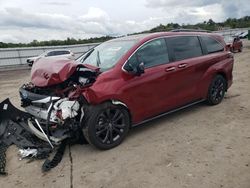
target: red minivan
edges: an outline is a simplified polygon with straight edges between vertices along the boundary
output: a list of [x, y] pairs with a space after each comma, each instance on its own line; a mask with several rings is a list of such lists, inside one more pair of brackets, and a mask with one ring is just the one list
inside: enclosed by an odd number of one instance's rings
[[22, 106], [38, 121], [30, 120], [29, 125], [36, 135], [39, 131], [35, 122], [39, 122], [52, 142], [59, 142], [66, 138], [71, 137], [77, 132], [82, 132], [86, 140], [91, 144], [100, 149], [109, 149], [121, 144], [131, 127], [161, 116], [206, 100], [211, 105], [217, 105], [222, 101], [225, 93], [232, 84], [232, 74], [234, 59], [232, 53], [227, 51], [225, 42], [222, 36], [209, 33], [181, 32], [164, 32], [162, 33], [144, 34], [119, 38], [102, 43], [81, 56], [76, 62], [71, 60], [42, 60], [33, 65], [31, 74], [32, 82], [21, 86], [20, 91]]

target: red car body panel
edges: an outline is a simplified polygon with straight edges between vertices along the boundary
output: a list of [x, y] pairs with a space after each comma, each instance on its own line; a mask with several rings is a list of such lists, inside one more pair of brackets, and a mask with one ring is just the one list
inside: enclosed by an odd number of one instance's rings
[[[133, 53], [139, 46], [152, 39], [164, 36], [166, 35], [161, 33], [150, 37], [145, 38], [141, 41], [124, 56], [113, 70], [110, 70], [112, 74], [108, 71], [100, 75], [94, 85], [86, 90], [83, 94], [88, 99], [90, 103], [98, 104], [111, 99], [118, 100], [126, 104], [132, 115], [132, 123], [138, 123], [150, 117], [152, 117], [162, 112], [187, 104], [188, 102], [206, 98], [209, 85], [215, 74], [220, 73], [226, 76], [228, 83], [228, 87], [230, 87], [232, 83], [233, 58], [228, 58], [223, 62], [219, 62], [223, 59], [230, 56], [230, 52], [226, 51], [213, 54], [210, 54], [196, 58], [170, 63], [151, 68], [145, 70], [145, 73], [138, 77], [133, 76], [121, 70], [124, 63]], [[188, 67], [184, 69], [176, 69], [176, 71], [170, 72], [166, 72], [166, 69], [177, 66], [187, 63]], [[216, 35], [212, 36], [225, 45], [225, 43], [221, 37]], [[184, 35], [177, 33], [168, 33], [167, 36], [180, 35]]]
[[226, 44], [228, 49], [233, 52], [237, 51], [241, 51], [243, 46], [243, 42], [239, 39], [241, 38], [234, 38], [233, 41]]
[[79, 65], [73, 62], [75, 61], [71, 60], [64, 60], [62, 59], [53, 61], [53, 64], [50, 64], [51, 60], [46, 59], [42, 59], [34, 63], [34, 64], [31, 71], [31, 80], [33, 84], [39, 87], [46, 87], [58, 84], [63, 82], [69, 78], [75, 71], [76, 69]]
[[232, 51], [240, 51], [242, 48], [243, 44], [241, 40], [237, 40], [239, 41], [234, 41], [231, 47], [232, 49]]
[[[90, 104], [95, 105], [102, 103], [106, 101], [115, 100], [122, 102], [126, 105], [131, 115], [133, 125], [146, 119], [196, 100], [206, 99], [209, 86], [215, 74], [222, 74], [227, 80], [229, 88], [232, 83], [233, 58], [230, 53], [226, 50], [226, 46], [222, 37], [212, 34], [190, 33], [183, 33], [169, 32], [167, 33], [162, 33], [150, 34], [144, 37], [135, 44], [117, 63], [115, 67], [99, 75], [93, 85], [82, 89], [82, 94]], [[224, 52], [213, 53], [190, 59], [172, 62], [150, 68], [145, 69], [145, 73], [140, 76], [135, 76], [130, 74], [122, 69], [124, 64], [135, 51], [135, 50], [146, 42], [154, 39], [163, 37], [180, 36], [186, 35], [191, 36], [209, 35], [214, 38], [225, 46]], [[32, 74], [32, 82], [36, 85], [42, 87], [60, 83], [68, 78], [76, 69], [80, 65], [73, 62], [58, 61], [53, 63], [53, 65], [37, 64], [33, 67]], [[52, 77], [49, 79], [44, 78], [45, 72]], [[187, 65], [183, 68], [179, 65]]]
[[62, 59], [54, 60], [51, 64], [51, 60], [46, 59], [42, 59], [34, 63], [34, 64], [31, 70], [31, 80], [33, 84], [39, 87], [45, 87], [52, 86], [58, 84], [59, 84], [65, 81], [75, 72], [78, 67], [84, 67], [93, 70], [97, 72], [98, 72], [100, 68], [85, 64], [79, 64], [72, 60], [66, 59]]

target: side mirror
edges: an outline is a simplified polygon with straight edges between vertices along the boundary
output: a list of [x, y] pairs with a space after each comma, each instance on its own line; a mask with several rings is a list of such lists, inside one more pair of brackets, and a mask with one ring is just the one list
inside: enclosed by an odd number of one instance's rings
[[133, 75], [138, 76], [139, 76], [145, 72], [145, 69], [143, 61], [142, 63], [141, 63], [135, 67], [129, 63], [128, 62], [124, 68], [127, 72]]
[[139, 76], [144, 73], [145, 73], [145, 67], [143, 62], [141, 62], [137, 67], [137, 76]]

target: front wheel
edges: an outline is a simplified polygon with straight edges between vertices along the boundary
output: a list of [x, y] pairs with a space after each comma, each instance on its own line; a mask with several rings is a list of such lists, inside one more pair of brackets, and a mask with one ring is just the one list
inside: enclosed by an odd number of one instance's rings
[[216, 75], [212, 81], [209, 87], [208, 93], [207, 100], [210, 105], [215, 105], [219, 104], [223, 100], [227, 87], [227, 82], [225, 78], [221, 75]]
[[115, 105], [111, 103], [104, 103], [99, 105], [90, 107], [90, 108], [86, 114], [87, 118], [85, 124], [83, 128], [83, 132], [85, 137], [89, 143], [100, 149], [106, 150], [117, 146], [123, 141], [127, 134], [129, 130], [130, 124], [130, 118], [128, 112], [124, 107], [119, 105]]

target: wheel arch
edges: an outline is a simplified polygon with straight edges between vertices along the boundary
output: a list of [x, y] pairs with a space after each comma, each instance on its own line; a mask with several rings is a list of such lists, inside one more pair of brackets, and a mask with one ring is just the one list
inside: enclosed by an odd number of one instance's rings
[[226, 83], [226, 92], [228, 89], [228, 79], [226, 73], [223, 71], [219, 71], [213, 76], [220, 75], [225, 79]]
[[116, 99], [109, 99], [104, 101], [101, 103], [109, 102], [113, 104], [113, 105], [117, 105], [121, 106], [127, 110], [130, 120], [130, 127], [132, 127], [133, 119], [132, 113], [131, 112], [128, 106], [127, 107], [127, 103], [126, 105], [123, 101]]
[[228, 81], [227, 72], [224, 68], [224, 67], [219, 64], [220, 65], [216, 64], [215, 65], [210, 67], [204, 74], [202, 78], [199, 86], [200, 90], [201, 91], [205, 91], [203, 92], [202, 93], [203, 98], [205, 98], [207, 97], [207, 93], [209, 88], [209, 86], [211, 82], [216, 75], [220, 75], [224, 77], [222, 78], [225, 78], [227, 86], [227, 90], [228, 88]]
[[111, 103], [111, 104], [120, 106], [127, 110], [130, 120], [130, 127], [132, 127], [133, 121], [133, 117], [130, 109], [126, 103], [118, 99], [111, 98], [113, 99], [105, 99], [101, 101], [100, 100], [97, 104], [93, 104], [89, 103], [89, 105], [98, 105], [106, 103]]

